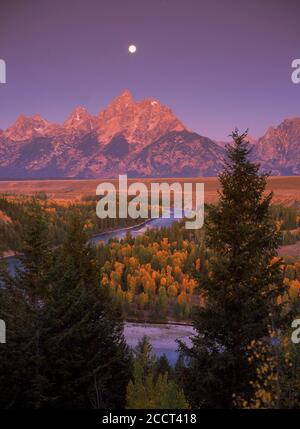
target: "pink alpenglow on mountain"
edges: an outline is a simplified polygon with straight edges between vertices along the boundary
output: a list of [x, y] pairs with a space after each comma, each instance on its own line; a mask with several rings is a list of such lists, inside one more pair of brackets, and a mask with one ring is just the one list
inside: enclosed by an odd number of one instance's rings
[[[21, 115], [12, 126], [0, 133], [0, 178], [94, 178], [115, 177], [119, 174], [126, 173], [132, 177], [171, 177], [216, 176], [223, 166], [224, 144], [190, 131], [173, 113], [171, 109], [153, 98], [135, 101], [130, 92], [126, 90], [97, 115], [93, 116], [83, 107], [77, 107], [62, 124], [51, 124], [38, 114], [31, 117]], [[270, 171], [274, 174], [300, 174], [300, 117], [286, 120], [276, 128], [270, 128], [264, 136], [257, 140], [249, 138], [253, 148], [252, 156], [262, 164], [262, 169]]]

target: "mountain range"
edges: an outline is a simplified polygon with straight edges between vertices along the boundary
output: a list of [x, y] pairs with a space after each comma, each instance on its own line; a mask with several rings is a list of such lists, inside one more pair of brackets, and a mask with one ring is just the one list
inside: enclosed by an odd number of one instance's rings
[[[151, 98], [136, 102], [129, 91], [125, 91], [97, 115], [93, 116], [83, 107], [76, 108], [63, 124], [50, 123], [38, 114], [30, 117], [21, 115], [12, 126], [5, 130], [0, 131], [0, 179], [33, 178], [107, 178], [126, 173], [131, 177], [171, 177], [216, 176], [223, 166], [225, 142], [218, 142], [189, 130], [173, 113], [170, 109], [155, 99]], [[285, 119], [278, 127], [268, 129], [264, 136], [258, 139], [248, 138], [253, 146], [252, 157], [261, 164], [262, 170], [269, 171], [274, 175], [300, 175], [300, 118]]]

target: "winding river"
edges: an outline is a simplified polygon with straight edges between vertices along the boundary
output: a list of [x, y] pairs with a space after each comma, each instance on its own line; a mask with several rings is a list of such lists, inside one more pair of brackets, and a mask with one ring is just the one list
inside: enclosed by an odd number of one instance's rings
[[130, 227], [117, 229], [112, 231], [106, 232], [101, 233], [94, 236], [90, 239], [90, 243], [95, 245], [101, 241], [102, 241], [106, 244], [112, 239], [116, 239], [120, 240], [125, 238], [126, 235], [129, 231], [132, 237], [136, 237], [145, 233], [149, 229], [168, 227], [172, 225], [172, 223], [179, 219], [174, 219], [174, 212], [173, 210], [169, 212], [169, 218], [164, 218], [150, 219], [144, 222], [139, 225]]

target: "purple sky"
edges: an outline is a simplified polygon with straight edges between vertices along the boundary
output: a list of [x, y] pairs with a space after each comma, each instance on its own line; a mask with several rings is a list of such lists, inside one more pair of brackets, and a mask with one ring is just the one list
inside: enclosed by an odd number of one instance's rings
[[[187, 126], [203, 135], [224, 140], [236, 125], [241, 129], [249, 128], [250, 135], [261, 136], [270, 125], [276, 125], [285, 117], [300, 116], [300, 85], [291, 83], [291, 63], [294, 58], [300, 58], [300, 1], [294, 0], [89, 0], [1, 0], [0, 19], [0, 55], [7, 63], [7, 85], [0, 84], [0, 128], [7, 128], [20, 113], [30, 115], [37, 112], [50, 121], [62, 122], [77, 105], [84, 105], [91, 113], [96, 114], [124, 89], [129, 89], [136, 99], [154, 97], [171, 107], [175, 113]], [[127, 49], [130, 43], [136, 44], [139, 51], [134, 55], [129, 55]]]

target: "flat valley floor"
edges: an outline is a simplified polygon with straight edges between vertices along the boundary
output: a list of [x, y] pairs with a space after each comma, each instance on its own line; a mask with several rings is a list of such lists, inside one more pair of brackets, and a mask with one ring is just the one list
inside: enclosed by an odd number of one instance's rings
[[[33, 195], [39, 192], [45, 192], [49, 198], [59, 200], [80, 201], [83, 197], [95, 195], [97, 185], [104, 182], [111, 182], [117, 186], [118, 182], [117, 179], [88, 179], [86, 180], [66, 179], [60, 180], [24, 180], [0, 181], [0, 193], [11, 195]], [[274, 191], [274, 202], [290, 205], [297, 203], [300, 205], [300, 176], [292, 176], [288, 177], [274, 176], [268, 179], [267, 191]], [[138, 182], [142, 182], [149, 186], [153, 182], [166, 182], [170, 183], [177, 182], [181, 183], [186, 182], [197, 182], [204, 183], [205, 202], [212, 203], [218, 199], [219, 180], [214, 177], [201, 177], [199, 178], [175, 178], [170, 179], [166, 178], [138, 179], [129, 179], [127, 183]]]

